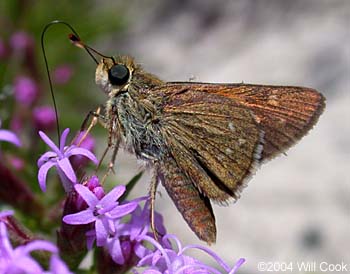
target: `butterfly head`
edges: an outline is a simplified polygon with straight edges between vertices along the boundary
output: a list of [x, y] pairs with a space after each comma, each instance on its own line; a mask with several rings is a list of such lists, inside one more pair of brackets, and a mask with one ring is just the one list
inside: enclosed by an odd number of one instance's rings
[[95, 77], [96, 84], [100, 86], [104, 92], [110, 96], [114, 96], [118, 94], [127, 90], [132, 80], [134, 72], [139, 68], [134, 62], [132, 58], [127, 56], [118, 56], [120, 57], [103, 58], [97, 66], [96, 70]]
[[96, 69], [95, 78], [96, 84], [101, 87], [104, 92], [110, 97], [114, 97], [122, 93], [126, 92], [131, 89], [139, 91], [145, 91], [155, 86], [165, 83], [156, 76], [143, 70], [142, 65], [137, 64], [132, 57], [128, 56], [119, 56], [117, 57], [113, 57], [103, 58], [98, 64]]
[[[86, 50], [87, 52], [97, 65], [95, 76], [95, 81], [109, 97], [114, 97], [121, 93], [127, 92], [130, 85], [134, 85], [135, 90], [147, 89], [164, 83], [154, 75], [143, 71], [142, 67], [134, 62], [133, 58], [129, 56], [122, 56], [114, 57], [105, 55], [84, 43], [72, 28], [73, 33], [72, 32], [69, 36], [70, 41], [76, 46]], [[99, 63], [96, 56], [103, 57]]]

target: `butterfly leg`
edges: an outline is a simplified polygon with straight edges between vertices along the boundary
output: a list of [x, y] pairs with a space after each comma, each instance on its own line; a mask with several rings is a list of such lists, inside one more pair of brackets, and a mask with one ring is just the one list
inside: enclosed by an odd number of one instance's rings
[[[108, 169], [104, 176], [103, 175], [102, 183], [105, 181], [110, 174], [111, 172], [115, 173], [114, 169], [114, 165], [119, 148], [120, 141], [119, 137], [114, 145], [113, 153], [110, 161], [108, 165]], [[104, 152], [102, 157], [99, 163], [98, 167], [100, 166], [104, 158], [108, 151], [111, 147], [113, 144], [112, 142], [108, 142], [108, 145]]]
[[108, 143], [107, 147], [104, 152], [101, 160], [99, 164], [99, 166], [101, 165], [102, 161], [111, 147], [113, 146], [113, 151], [111, 159], [108, 165], [108, 169], [104, 176], [103, 175], [102, 184], [110, 174], [111, 173], [115, 173], [114, 168], [114, 166], [117, 154], [119, 149], [120, 143], [121, 138], [116, 115], [115, 116], [116, 111], [112, 109], [110, 110], [109, 111], [109, 117], [111, 117], [111, 119], [109, 119], [107, 127], [108, 127]]
[[[80, 146], [83, 141], [84, 141], [91, 129], [100, 121], [102, 124], [105, 119], [105, 117], [104, 116], [100, 114], [101, 109], [99, 106], [96, 111], [90, 111], [86, 116], [80, 128], [80, 130], [78, 134], [76, 135], [72, 141], [72, 144], [74, 144], [79, 136], [81, 132], [84, 132], [83, 136], [80, 138], [78, 144], [77, 142], [77, 146]], [[91, 117], [92, 117], [92, 119], [88, 127], [87, 124]]]
[[[104, 151], [97, 167], [96, 170], [97, 171], [100, 167], [106, 155], [112, 146], [113, 144], [112, 136], [113, 133], [110, 129], [109, 131], [107, 145], [107, 146]], [[118, 150], [119, 144], [117, 144], [116, 147], [116, 149], [114, 150], [112, 160], [110, 162], [109, 166], [111, 166], [111, 162], [113, 161], [113, 163], [114, 163], [117, 153], [115, 150]], [[111, 127], [112, 126], [108, 127], [111, 128]], [[113, 168], [113, 167], [114, 166], [110, 167]], [[105, 177], [107, 177], [106, 175]]]
[[[99, 122], [103, 125], [107, 124], [106, 123], [106, 117], [100, 113], [101, 111], [101, 107], [98, 107], [96, 111], [90, 111], [85, 118], [81, 126], [80, 131], [80, 132], [84, 132], [85, 131], [84, 135], [80, 138], [78, 145], [79, 146], [89, 133], [95, 125]], [[104, 158], [112, 145], [112, 141], [109, 137], [108, 144], [108, 145], [99, 161], [99, 163], [95, 170], [96, 173], [99, 169]], [[92, 119], [88, 127], [87, 126], [88, 121], [92, 116]], [[76, 137], [80, 135], [78, 133], [78, 135]]]

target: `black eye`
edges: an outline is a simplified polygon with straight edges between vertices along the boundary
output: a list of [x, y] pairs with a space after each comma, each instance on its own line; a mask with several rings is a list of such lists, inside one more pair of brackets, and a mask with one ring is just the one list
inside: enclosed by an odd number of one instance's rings
[[109, 81], [110, 81], [112, 85], [122, 85], [126, 83], [128, 81], [130, 73], [129, 72], [128, 68], [126, 66], [119, 64], [115, 64], [117, 65], [112, 66], [108, 73]]

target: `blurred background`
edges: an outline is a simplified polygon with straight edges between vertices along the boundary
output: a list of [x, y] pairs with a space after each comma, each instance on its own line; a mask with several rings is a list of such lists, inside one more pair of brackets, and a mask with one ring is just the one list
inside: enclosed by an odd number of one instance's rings
[[[244, 191], [241, 198], [236, 204], [226, 207], [214, 206], [218, 232], [217, 243], [211, 247], [232, 264], [239, 257], [247, 258], [247, 263], [240, 269], [240, 273], [258, 273], [257, 265], [259, 261], [288, 262], [315, 261], [333, 263], [350, 262], [350, 177], [348, 172], [350, 165], [350, 108], [350, 2], [346, 0], [303, 0], [288, 1], [266, 0], [212, 1], [208, 0], [146, 1], [58, 1], [2, 0], [0, 6], [0, 117], [7, 128], [31, 131], [26, 125], [19, 127], [27, 113], [12, 100], [16, 85], [24, 77], [31, 80], [38, 90], [33, 104], [37, 106], [51, 104], [46, 73], [40, 46], [40, 36], [45, 25], [55, 19], [67, 21], [75, 28], [86, 43], [107, 55], [130, 54], [149, 71], [169, 81], [235, 82], [262, 84], [291, 85], [312, 87], [323, 93], [327, 99], [326, 109], [315, 128], [284, 156], [279, 157], [261, 167]], [[77, 130], [88, 112], [106, 101], [106, 97], [94, 83], [95, 64], [85, 52], [70, 45], [66, 35], [71, 32], [63, 26], [55, 25], [46, 33], [45, 42], [50, 69], [53, 76], [61, 128], [67, 127]], [[161, 195], [157, 197], [156, 209], [163, 214], [168, 231], [179, 235], [185, 244], [200, 243], [187, 226], [161, 185]], [[134, 157], [121, 152], [117, 160], [116, 175], [109, 179], [109, 184], [124, 183], [135, 175], [139, 165]], [[107, 132], [98, 125], [92, 133], [97, 139], [97, 155], [101, 155], [107, 141]], [[145, 173], [133, 192], [133, 197], [146, 194], [149, 188], [149, 173]], [[57, 135], [54, 128], [51, 136]]]

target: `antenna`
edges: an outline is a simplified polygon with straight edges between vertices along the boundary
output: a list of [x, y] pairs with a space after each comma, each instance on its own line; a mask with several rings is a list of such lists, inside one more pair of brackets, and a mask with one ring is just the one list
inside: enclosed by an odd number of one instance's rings
[[98, 63], [98, 62], [95, 57], [94, 57], [90, 51], [91, 51], [96, 54], [104, 58], [112, 59], [115, 64], [115, 61], [113, 57], [111, 56], [107, 56], [103, 54], [91, 47], [85, 44], [79, 37], [74, 34], [69, 34], [69, 36], [68, 36], [71, 42], [76, 46], [80, 48], [82, 48], [86, 50], [96, 63], [97, 65]]
[[78, 33], [75, 30], [71, 25], [66, 22], [58, 20], [54, 20], [46, 25], [43, 30], [41, 36], [41, 47], [44, 59], [47, 74], [49, 83], [50, 91], [53, 102], [55, 112], [56, 116], [56, 125], [58, 137], [58, 143], [60, 139], [60, 129], [59, 125], [58, 112], [55, 97], [53, 89], [53, 86], [50, 74], [44, 43], [44, 38], [47, 31], [52, 25], [61, 24], [62, 24], [69, 28], [71, 32], [73, 32], [74, 33], [69, 35], [69, 38], [73, 44], [77, 46], [85, 49], [95, 62], [97, 64], [99, 63], [98, 62], [91, 52], [91, 51], [105, 58], [110, 58], [114, 61], [113, 57], [109, 57], [104, 55], [100, 53], [96, 50], [84, 44], [79, 37]]

